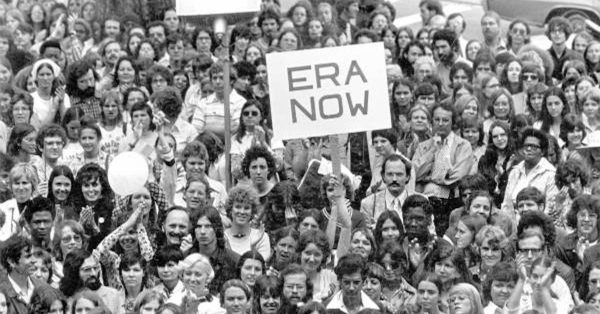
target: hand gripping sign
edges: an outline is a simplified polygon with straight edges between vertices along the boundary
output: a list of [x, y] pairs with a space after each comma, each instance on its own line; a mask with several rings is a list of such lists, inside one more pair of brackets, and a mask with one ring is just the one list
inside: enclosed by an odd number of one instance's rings
[[378, 43], [314, 49], [281, 53], [272, 53], [267, 55], [267, 66], [274, 134], [281, 139], [293, 139], [391, 128], [391, 119], [383, 44]]

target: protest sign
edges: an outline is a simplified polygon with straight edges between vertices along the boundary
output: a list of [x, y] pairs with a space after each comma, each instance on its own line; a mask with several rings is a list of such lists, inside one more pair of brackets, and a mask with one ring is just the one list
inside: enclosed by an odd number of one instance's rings
[[209, 1], [187, 0], [176, 0], [176, 11], [178, 16], [220, 15], [225, 14], [237, 13], [258, 12], [260, 9], [260, 0], [227, 0]]
[[306, 50], [281, 53], [272, 53], [267, 55], [267, 66], [274, 134], [281, 139], [303, 138], [390, 128], [391, 120], [383, 43], [368, 44]]

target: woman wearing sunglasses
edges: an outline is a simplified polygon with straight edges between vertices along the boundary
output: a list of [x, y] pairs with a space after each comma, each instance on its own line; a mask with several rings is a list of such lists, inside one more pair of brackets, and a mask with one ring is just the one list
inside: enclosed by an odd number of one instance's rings
[[277, 160], [283, 160], [283, 142], [273, 140], [273, 132], [267, 126], [267, 113], [263, 105], [259, 101], [253, 100], [249, 100], [242, 106], [238, 131], [232, 136], [231, 143], [232, 169], [241, 169], [241, 162], [247, 150], [253, 146], [261, 146], [269, 149]]

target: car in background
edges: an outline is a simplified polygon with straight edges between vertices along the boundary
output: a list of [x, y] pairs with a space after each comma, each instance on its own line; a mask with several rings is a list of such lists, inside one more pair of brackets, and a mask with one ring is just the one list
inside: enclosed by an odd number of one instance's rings
[[521, 19], [533, 25], [542, 26], [546, 24], [552, 17], [558, 16], [562, 16], [568, 19], [576, 32], [586, 29], [587, 26], [594, 30], [595, 26], [600, 25], [600, 0], [481, 0], [482, 5], [485, 10], [491, 10], [496, 12], [503, 18], [508, 20]]

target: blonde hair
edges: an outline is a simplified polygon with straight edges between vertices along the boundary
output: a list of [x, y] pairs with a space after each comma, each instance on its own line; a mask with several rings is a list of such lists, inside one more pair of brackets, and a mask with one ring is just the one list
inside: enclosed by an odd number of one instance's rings
[[[453, 295], [458, 294], [465, 294], [468, 298], [471, 304], [471, 313], [477, 313], [475, 314], [483, 313], [483, 307], [480, 295], [478, 291], [473, 285], [466, 283], [458, 283], [451, 288], [449, 292], [449, 299], [451, 299]], [[450, 311], [448, 312], [451, 314], [455, 314], [453, 306], [449, 306]]]
[[178, 267], [179, 272], [182, 274], [185, 270], [190, 268], [199, 263], [203, 264], [208, 269], [207, 276], [208, 276], [207, 280], [207, 284], [213, 280], [215, 276], [214, 270], [208, 258], [200, 253], [193, 253], [188, 255], [185, 259], [179, 262]]
[[27, 163], [19, 163], [13, 167], [10, 172], [10, 181], [11, 185], [15, 183], [15, 181], [19, 180], [24, 178], [32, 184], [32, 191], [35, 192], [39, 182], [38, 176], [34, 167]]

